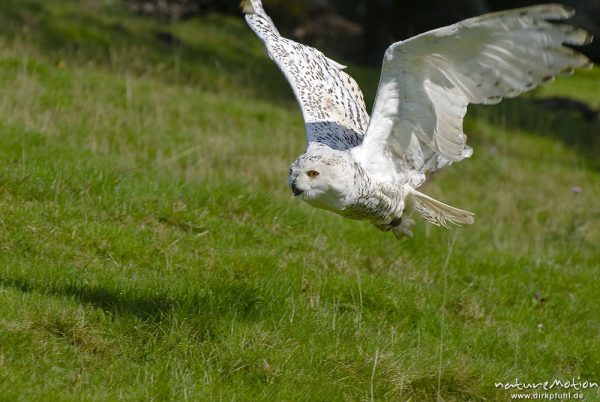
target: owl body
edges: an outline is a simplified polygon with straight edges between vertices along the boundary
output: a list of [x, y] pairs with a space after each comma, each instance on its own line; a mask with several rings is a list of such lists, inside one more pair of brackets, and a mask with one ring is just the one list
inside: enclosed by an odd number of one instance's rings
[[396, 171], [392, 176], [396, 179], [395, 183], [377, 180], [371, 175], [367, 174], [360, 161], [356, 160], [353, 153], [349, 150], [338, 151], [321, 144], [315, 144], [308, 147], [307, 152], [299, 157], [292, 163], [288, 182], [295, 196], [315, 207], [331, 211], [347, 218], [358, 220], [368, 220], [381, 230], [385, 231], [389, 230], [394, 226], [400, 224], [404, 211], [406, 191], [404, 185], [407, 180], [397, 180], [401, 177], [410, 177], [410, 174], [400, 176]]

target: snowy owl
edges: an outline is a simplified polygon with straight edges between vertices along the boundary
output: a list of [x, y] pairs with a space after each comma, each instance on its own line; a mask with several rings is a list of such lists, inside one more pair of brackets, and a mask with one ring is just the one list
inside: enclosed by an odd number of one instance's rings
[[246, 0], [242, 5], [247, 23], [264, 43], [268, 54], [287, 78], [300, 105], [305, 123], [308, 149], [291, 164], [289, 183], [294, 195], [315, 207], [332, 211], [347, 218], [368, 220], [382, 231], [392, 230], [397, 237], [412, 236], [414, 221], [404, 214], [414, 210], [432, 224], [444, 226], [474, 223], [473, 213], [449, 206], [418, 191], [426, 180], [427, 174], [471, 156], [472, 150], [466, 143], [466, 136], [463, 132], [463, 119], [469, 103], [494, 104], [552, 80], [554, 76], [572, 74], [574, 68], [592, 66], [587, 57], [563, 45], [585, 45], [591, 43], [592, 36], [584, 30], [547, 21], [567, 19], [575, 13], [563, 5], [541, 5], [488, 14], [430, 31], [391, 45], [385, 52], [380, 80], [371, 117], [367, 113], [362, 93], [354, 79], [343, 71], [344, 66], [326, 57], [319, 51], [281, 36], [259, 0]]

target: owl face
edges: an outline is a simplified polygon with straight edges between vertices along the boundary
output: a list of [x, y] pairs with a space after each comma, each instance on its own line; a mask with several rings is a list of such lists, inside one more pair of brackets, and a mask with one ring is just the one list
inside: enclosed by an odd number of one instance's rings
[[305, 154], [295, 160], [290, 169], [289, 184], [294, 196], [303, 200], [316, 207], [332, 210], [339, 209], [343, 204], [343, 200], [348, 188], [352, 185], [348, 167], [345, 158], [321, 156], [310, 156]]

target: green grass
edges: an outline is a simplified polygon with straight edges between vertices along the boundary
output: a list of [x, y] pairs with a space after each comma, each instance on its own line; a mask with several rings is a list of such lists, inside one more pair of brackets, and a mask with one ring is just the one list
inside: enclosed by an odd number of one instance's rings
[[[173, 25], [127, 16], [117, 2], [26, 1], [6, 0], [0, 13], [0, 393], [0, 400], [61, 400], [509, 400], [510, 392], [494, 388], [494, 381], [540, 381], [572, 378], [600, 382], [600, 293], [598, 286], [600, 230], [599, 124], [567, 111], [549, 111], [533, 104], [535, 96], [572, 96], [597, 107], [600, 101], [598, 69], [564, 79], [529, 96], [491, 108], [473, 108], [465, 125], [475, 156], [438, 174], [424, 191], [451, 204], [477, 212], [475, 225], [448, 231], [419, 222], [413, 239], [399, 241], [363, 222], [348, 221], [294, 200], [286, 184], [289, 163], [304, 150], [303, 123], [287, 85], [242, 20], [211, 16]], [[375, 69], [350, 68], [372, 100], [377, 78]], [[182, 42], [173, 47], [159, 41], [155, 32], [172, 32]], [[587, 391], [585, 400], [600, 400], [597, 390]]]

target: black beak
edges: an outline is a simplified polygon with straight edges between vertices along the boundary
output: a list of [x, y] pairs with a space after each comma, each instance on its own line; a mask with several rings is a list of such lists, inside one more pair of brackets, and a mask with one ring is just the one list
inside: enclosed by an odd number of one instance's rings
[[296, 187], [295, 182], [295, 180], [291, 185], [291, 186], [294, 196], [296, 196], [300, 195], [303, 191]]

